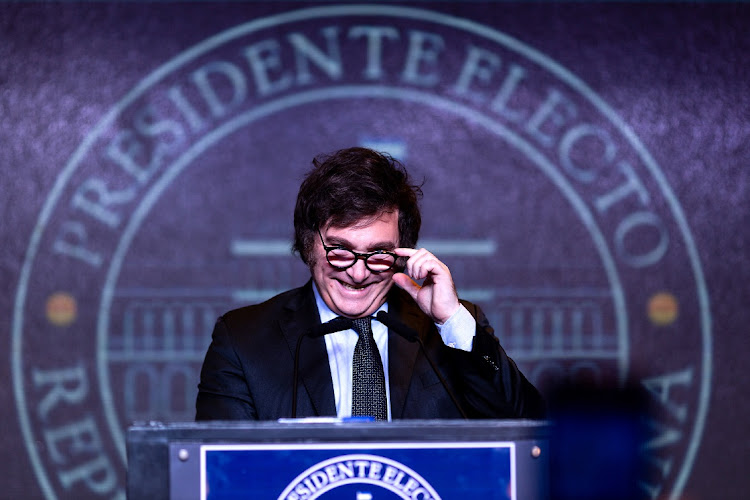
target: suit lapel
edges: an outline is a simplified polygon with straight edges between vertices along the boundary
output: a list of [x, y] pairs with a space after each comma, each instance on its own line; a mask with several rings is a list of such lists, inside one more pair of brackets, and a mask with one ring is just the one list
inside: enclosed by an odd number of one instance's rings
[[[312, 415], [319, 416], [325, 416], [336, 415], [336, 411], [330, 367], [324, 338], [315, 339], [305, 338], [302, 342], [299, 359], [298, 416], [312, 416], [306, 412], [305, 395], [306, 391], [312, 405]], [[287, 341], [293, 361], [299, 337], [308, 331], [314, 325], [320, 323], [319, 315], [312, 290], [312, 281], [308, 281], [299, 294], [288, 302], [279, 320], [279, 325], [282, 332]]]
[[[389, 354], [389, 380], [391, 411], [392, 419], [398, 419], [402, 418], [407, 395], [411, 384], [417, 355], [419, 351], [418, 343], [408, 341], [399, 335], [389, 330], [388, 350]], [[394, 290], [389, 294], [388, 303], [389, 313], [395, 315], [399, 320], [414, 329], [423, 340], [430, 325], [425, 316], [411, 300], [407, 300], [404, 292], [394, 286]]]
[[[336, 412], [333, 385], [325, 342], [323, 338], [313, 339], [307, 338], [302, 341], [299, 363], [298, 416], [335, 416]], [[391, 412], [393, 420], [402, 418], [407, 397], [414, 373], [414, 366], [420, 349], [417, 343], [409, 342], [397, 334], [389, 331], [388, 340], [389, 364], [389, 381]], [[293, 360], [298, 339], [314, 325], [320, 322], [312, 288], [313, 284], [310, 280], [286, 305], [279, 320], [279, 326], [287, 342], [292, 361]], [[431, 325], [428, 317], [424, 315], [406, 293], [394, 286], [388, 297], [389, 311], [405, 324], [414, 329], [424, 340]], [[305, 391], [313, 408], [308, 408], [305, 402]]]

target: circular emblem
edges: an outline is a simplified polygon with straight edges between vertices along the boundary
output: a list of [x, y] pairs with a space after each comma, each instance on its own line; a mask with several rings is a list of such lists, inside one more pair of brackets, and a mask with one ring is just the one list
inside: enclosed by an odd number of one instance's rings
[[340, 488], [351, 490], [345, 498], [355, 498], [359, 500], [371, 500], [375, 498], [388, 498], [408, 500], [440, 500], [440, 497], [430, 484], [420, 475], [410, 468], [392, 459], [366, 454], [352, 454], [332, 458], [310, 467], [293, 480], [279, 496], [277, 500], [308, 500], [332, 498], [329, 493]]
[[314, 7], [255, 20], [220, 33], [178, 55], [145, 78], [106, 115], [65, 164], [45, 204], [28, 247], [17, 292], [12, 335], [13, 382], [20, 423], [38, 481], [47, 498], [85, 494], [124, 498], [125, 427], [137, 420], [192, 421], [199, 369], [217, 316], [228, 309], [264, 299], [308, 280], [309, 272], [289, 253], [294, 199], [299, 182], [313, 155], [357, 144], [387, 151], [404, 161], [417, 179], [425, 178], [423, 245], [449, 264], [462, 297], [482, 305], [506, 350], [535, 384], [543, 386], [550, 380], [636, 381], [648, 391], [659, 411], [648, 424], [653, 434], [642, 451], [652, 469], [641, 485], [650, 497], [678, 498], [688, 477], [702, 436], [711, 383], [711, 338], [708, 299], [695, 245], [679, 204], [654, 159], [612, 109], [580, 79], [531, 46], [477, 22], [420, 9], [363, 5]]

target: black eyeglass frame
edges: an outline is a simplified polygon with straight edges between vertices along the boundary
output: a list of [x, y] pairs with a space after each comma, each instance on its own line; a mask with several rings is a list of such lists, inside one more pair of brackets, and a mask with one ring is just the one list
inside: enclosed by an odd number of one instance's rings
[[[319, 227], [317, 231], [323, 247], [326, 253], [326, 259], [329, 264], [336, 269], [341, 270], [345, 270], [355, 265], [358, 260], [363, 260], [366, 268], [371, 272], [376, 274], [390, 271], [395, 267], [399, 257], [396, 253], [384, 250], [378, 250], [366, 253], [360, 253], [343, 246], [327, 246], [322, 237]], [[344, 250], [349, 252], [354, 255], [354, 259], [351, 264], [341, 267], [330, 262], [329, 253], [334, 250]], [[368, 264], [368, 259], [375, 255], [383, 255], [383, 254], [392, 256], [394, 260], [390, 267], [380, 271], [371, 269]]]

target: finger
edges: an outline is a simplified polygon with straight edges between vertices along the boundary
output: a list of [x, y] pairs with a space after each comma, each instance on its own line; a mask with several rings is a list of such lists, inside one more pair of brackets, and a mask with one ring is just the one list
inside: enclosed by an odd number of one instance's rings
[[408, 248], [399, 248], [394, 251], [400, 256], [407, 257], [407, 265], [412, 266], [416, 262], [422, 258], [427, 251], [423, 248], [418, 249]]
[[411, 257], [407, 263], [407, 269], [412, 277], [419, 279], [425, 279], [431, 274], [440, 273], [443, 266], [441, 262], [432, 254], [424, 249], [419, 249], [421, 250]]
[[413, 248], [397, 248], [393, 251], [399, 256], [404, 257], [410, 257], [416, 253], [418, 252], [418, 250]]
[[[404, 270], [409, 276], [415, 277], [415, 264], [419, 259], [421, 255], [425, 254], [425, 249], [403, 248], [397, 248], [394, 252], [401, 257], [406, 257], [404, 264]], [[418, 280], [422, 278], [417, 277]]]
[[421, 287], [408, 276], [403, 273], [395, 273], [392, 278], [395, 284], [408, 293], [412, 298], [416, 300], [417, 295]]

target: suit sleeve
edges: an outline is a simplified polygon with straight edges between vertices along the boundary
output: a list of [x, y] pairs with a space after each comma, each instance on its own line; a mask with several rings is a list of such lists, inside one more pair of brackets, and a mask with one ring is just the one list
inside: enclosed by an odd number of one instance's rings
[[258, 416], [255, 407], [246, 379], [242, 364], [235, 348], [225, 319], [221, 317], [217, 322], [212, 333], [212, 341], [205, 357], [201, 372], [196, 403], [196, 420], [257, 420]]
[[538, 391], [525, 377], [514, 362], [504, 351], [486, 317], [479, 307], [470, 303], [462, 302], [476, 320], [476, 333], [471, 352], [449, 348], [456, 375], [456, 380], [466, 413], [473, 418], [519, 418], [540, 419], [545, 418], [546, 411], [544, 400]]

